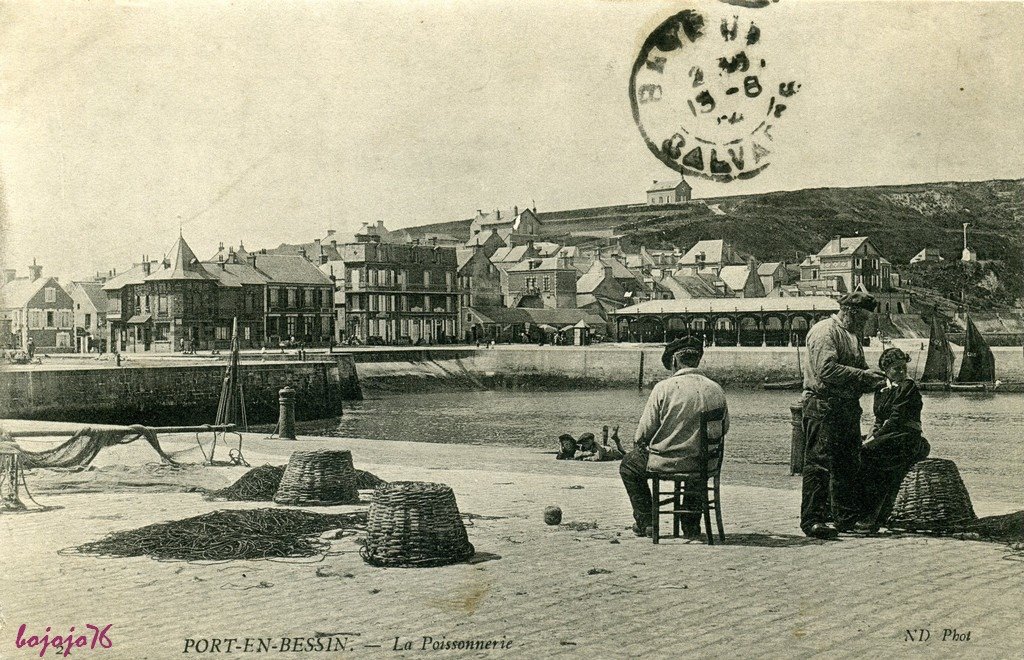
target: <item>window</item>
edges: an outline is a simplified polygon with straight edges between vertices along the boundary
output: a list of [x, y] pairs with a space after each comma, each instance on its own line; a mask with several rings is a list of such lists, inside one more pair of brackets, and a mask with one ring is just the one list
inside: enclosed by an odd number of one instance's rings
[[84, 316], [84, 326], [87, 328], [91, 326], [91, 314], [87, 312]]
[[425, 294], [424, 299], [424, 303], [423, 310], [425, 311], [429, 311], [431, 310], [430, 301], [430, 296]]
[[446, 287], [448, 291], [452, 291], [453, 277], [452, 272], [449, 271], [445, 273]]
[[45, 302], [52, 303], [56, 301], [56, 289], [53, 287], [47, 287], [44, 292]]
[[278, 288], [269, 288], [269, 302], [271, 307], [277, 306], [278, 302]]
[[160, 294], [158, 297], [158, 303], [157, 307], [159, 315], [166, 315], [169, 310], [169, 302], [167, 294]]
[[331, 335], [330, 327], [330, 323], [331, 317], [327, 316], [321, 316], [321, 336], [325, 337]]
[[550, 291], [550, 277], [548, 276], [544, 276], [543, 279], [543, 289], [546, 293]]
[[307, 307], [315, 307], [314, 296], [315, 290], [311, 288], [307, 288], [304, 292], [304, 305]]
[[157, 323], [154, 327], [154, 335], [153, 339], [156, 341], [167, 341], [168, 339], [169, 324]]
[[287, 332], [290, 338], [296, 334], [297, 318], [293, 316], [289, 316], [287, 319]]
[[72, 328], [74, 325], [74, 318], [73, 311], [69, 309], [60, 310], [58, 314], [58, 323], [60, 328]]
[[244, 340], [248, 341], [251, 340], [251, 327], [249, 326], [244, 326], [243, 330], [243, 334]]
[[70, 348], [70, 334], [65, 332], [61, 332], [56, 334], [56, 346], [59, 348]]
[[431, 274], [429, 270], [425, 270], [423, 274], [423, 281], [424, 287], [429, 287], [431, 280]]
[[287, 306], [291, 308], [296, 306], [297, 290], [293, 288], [287, 288]]
[[29, 329], [39, 329], [43, 328], [43, 318], [42, 311], [37, 309], [30, 309], [28, 312], [28, 325]]
[[46, 328], [52, 328], [56, 327], [55, 312], [51, 310], [47, 310], [45, 314], [46, 322]]

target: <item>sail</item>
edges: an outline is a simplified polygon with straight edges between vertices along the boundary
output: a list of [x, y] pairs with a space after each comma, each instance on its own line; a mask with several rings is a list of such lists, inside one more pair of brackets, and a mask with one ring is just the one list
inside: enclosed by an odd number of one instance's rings
[[955, 382], [968, 383], [994, 382], [995, 378], [995, 369], [993, 353], [968, 314], [965, 318], [966, 331], [965, 336], [964, 354], [960, 370]]
[[928, 351], [924, 368], [921, 378], [921, 382], [935, 382], [948, 383], [952, 378], [954, 357], [944, 330], [944, 322], [941, 316], [935, 312], [932, 316]]

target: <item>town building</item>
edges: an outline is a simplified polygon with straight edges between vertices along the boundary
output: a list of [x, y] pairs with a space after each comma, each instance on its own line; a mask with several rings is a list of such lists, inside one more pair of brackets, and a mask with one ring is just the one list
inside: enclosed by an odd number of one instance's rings
[[785, 262], [767, 262], [757, 265], [757, 274], [761, 281], [765, 295], [769, 295], [780, 286], [789, 284], [791, 279], [789, 270]]
[[[269, 346], [298, 343], [307, 346], [329, 346], [335, 338], [335, 283], [312, 262], [300, 255], [261, 253], [249, 254], [246, 271], [239, 263], [237, 273], [240, 279], [247, 275], [255, 285], [258, 277], [264, 297], [262, 331]], [[227, 272], [232, 272], [231, 265], [227, 264]]]
[[460, 292], [460, 305], [462, 320], [462, 337], [467, 341], [474, 341], [483, 338], [479, 323], [475, 323], [471, 309], [501, 307], [503, 303], [501, 284], [501, 272], [487, 257], [482, 248], [459, 248], [456, 253], [458, 268], [458, 288]]
[[537, 240], [540, 233], [541, 223], [534, 210], [528, 208], [521, 211], [516, 205], [511, 212], [498, 210], [488, 213], [478, 210], [471, 223], [470, 232], [470, 239], [491, 229], [503, 240], [506, 245], [515, 246]]
[[733, 265], [742, 265], [746, 263], [728, 242], [721, 239], [697, 241], [677, 262], [676, 273], [683, 275], [712, 275], [717, 277], [724, 266]]
[[687, 202], [691, 200], [692, 189], [688, 183], [681, 179], [678, 181], [654, 181], [652, 186], [646, 192], [648, 205], [654, 205], [673, 204]]
[[212, 263], [202, 263], [180, 235], [167, 255], [160, 262], [145, 258], [130, 269], [106, 281], [102, 287], [108, 298], [107, 320], [109, 331], [108, 347], [115, 352], [170, 352], [174, 351], [229, 348], [234, 319], [238, 318], [241, 346], [250, 348], [264, 345], [264, 301], [265, 279], [248, 264], [223, 261]]
[[75, 350], [80, 353], [97, 352], [106, 352], [109, 337], [106, 322], [108, 299], [103, 289], [104, 281], [75, 281], [66, 289], [74, 302]]
[[867, 237], [857, 236], [853, 237], [834, 237], [815, 255], [810, 255], [800, 264], [801, 276], [801, 284], [830, 289], [838, 293], [852, 292], [859, 286], [870, 293], [890, 291], [891, 282], [891, 263], [883, 257]]
[[545, 259], [539, 258], [529, 258], [507, 269], [508, 284], [507, 307], [542, 308], [576, 308], [576, 284], [579, 273], [566, 257], [550, 257]]
[[481, 248], [486, 256], [490, 257], [500, 250], [508, 248], [505, 241], [495, 229], [487, 228], [471, 235], [468, 240], [464, 243], [464, 247], [469, 248]]
[[457, 261], [455, 248], [413, 244], [384, 244], [372, 236], [363, 236], [361, 242], [339, 245], [340, 260], [345, 264], [346, 319], [345, 338], [366, 343], [447, 343], [459, 336], [459, 291], [457, 285]]
[[719, 272], [718, 277], [725, 284], [727, 296], [741, 298], [764, 297], [766, 292], [758, 273], [756, 265], [752, 260], [746, 265], [731, 265], [723, 266]]
[[42, 272], [43, 268], [33, 260], [27, 277], [16, 277], [16, 270], [6, 268], [3, 272], [3, 284], [0, 288], [0, 316], [4, 328], [2, 340], [7, 347], [27, 349], [31, 340], [35, 352], [69, 352], [74, 350], [73, 336], [74, 326], [73, 300], [55, 277], [43, 277]]

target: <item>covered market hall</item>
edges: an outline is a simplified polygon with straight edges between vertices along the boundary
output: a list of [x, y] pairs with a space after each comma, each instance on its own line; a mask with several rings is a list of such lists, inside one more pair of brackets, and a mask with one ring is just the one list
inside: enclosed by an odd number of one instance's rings
[[668, 342], [680, 336], [690, 335], [703, 337], [706, 345], [727, 346], [802, 346], [808, 330], [814, 323], [835, 313], [839, 307], [836, 300], [822, 296], [795, 296], [763, 298], [718, 298], [663, 300], [648, 301], [613, 311], [614, 328], [617, 341], [647, 342]]

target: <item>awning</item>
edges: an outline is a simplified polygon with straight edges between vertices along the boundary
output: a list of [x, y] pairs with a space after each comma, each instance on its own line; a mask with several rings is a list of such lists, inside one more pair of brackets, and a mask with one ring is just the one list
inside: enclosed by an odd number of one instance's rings
[[139, 314], [135, 315], [128, 319], [127, 324], [135, 324], [139, 325], [147, 323], [151, 320], [151, 314]]

